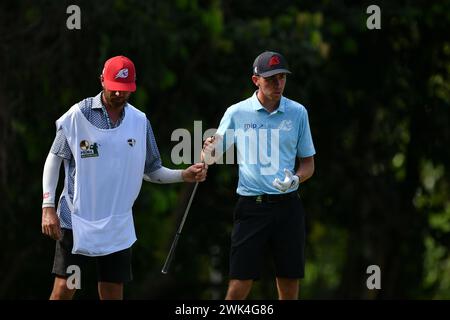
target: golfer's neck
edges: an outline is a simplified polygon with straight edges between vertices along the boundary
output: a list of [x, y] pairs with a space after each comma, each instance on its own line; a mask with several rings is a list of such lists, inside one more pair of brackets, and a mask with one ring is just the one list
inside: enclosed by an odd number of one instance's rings
[[270, 113], [271, 113], [278, 108], [280, 101], [280, 99], [276, 100], [271, 100], [267, 98], [261, 93], [258, 92], [257, 97], [262, 106]]

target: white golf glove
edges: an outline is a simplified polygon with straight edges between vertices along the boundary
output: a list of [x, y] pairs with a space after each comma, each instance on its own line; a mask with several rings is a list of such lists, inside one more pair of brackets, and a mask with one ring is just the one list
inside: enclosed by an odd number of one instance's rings
[[282, 192], [285, 192], [289, 190], [293, 190], [297, 188], [300, 182], [298, 176], [293, 174], [290, 170], [286, 169], [284, 169], [285, 174], [285, 178], [284, 181], [281, 181], [277, 178], [275, 178], [273, 182], [273, 186]]

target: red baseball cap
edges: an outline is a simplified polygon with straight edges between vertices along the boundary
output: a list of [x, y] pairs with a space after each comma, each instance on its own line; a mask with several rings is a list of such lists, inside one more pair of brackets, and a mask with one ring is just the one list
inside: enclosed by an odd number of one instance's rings
[[135, 70], [135, 66], [131, 60], [124, 56], [116, 56], [106, 60], [102, 73], [104, 80], [104, 84], [106, 89], [112, 91], [127, 91], [132, 92], [136, 91], [136, 86], [135, 81], [136, 77]]

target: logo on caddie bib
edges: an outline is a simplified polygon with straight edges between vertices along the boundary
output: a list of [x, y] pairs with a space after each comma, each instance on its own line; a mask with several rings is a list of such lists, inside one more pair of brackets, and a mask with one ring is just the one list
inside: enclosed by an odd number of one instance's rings
[[131, 138], [127, 140], [127, 141], [129, 145], [129, 146], [133, 147], [135, 145], [136, 141], [135, 139]]
[[90, 142], [86, 140], [82, 140], [80, 143], [81, 154], [81, 158], [96, 157], [100, 156], [99, 155], [98, 150], [98, 144], [94, 142], [95, 143], [90, 143]]

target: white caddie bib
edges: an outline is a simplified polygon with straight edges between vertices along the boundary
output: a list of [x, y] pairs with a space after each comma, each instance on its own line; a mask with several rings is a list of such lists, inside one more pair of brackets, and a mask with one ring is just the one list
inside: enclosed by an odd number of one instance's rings
[[91, 256], [100, 256], [105, 255], [129, 248], [136, 240], [132, 211], [132, 207], [139, 193], [142, 183], [146, 154], [146, 134], [147, 120], [145, 114], [128, 104], [126, 110], [124, 118], [118, 127], [111, 129], [100, 129], [89, 122], [82, 113], [79, 107], [76, 103], [56, 122], [57, 128], [62, 127], [75, 160], [76, 168], [73, 203], [70, 203], [70, 197], [65, 197], [72, 212], [73, 248], [71, 253]]

